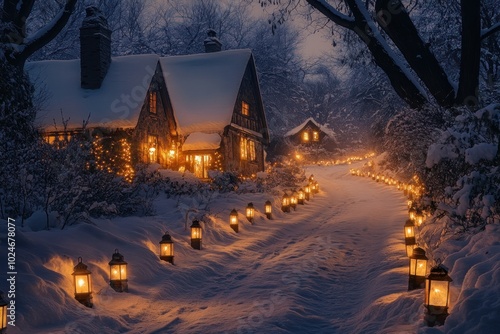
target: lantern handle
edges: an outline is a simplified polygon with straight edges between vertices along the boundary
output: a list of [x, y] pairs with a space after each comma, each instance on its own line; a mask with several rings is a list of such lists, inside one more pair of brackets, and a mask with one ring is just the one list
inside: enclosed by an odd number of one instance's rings
[[119, 252], [117, 248], [115, 250], [115, 254], [118, 254]]
[[82, 257], [78, 257], [78, 263], [82, 263]]
[[435, 262], [436, 262], [436, 266], [439, 267], [442, 263], [441, 259], [439, 258], [437, 258]]

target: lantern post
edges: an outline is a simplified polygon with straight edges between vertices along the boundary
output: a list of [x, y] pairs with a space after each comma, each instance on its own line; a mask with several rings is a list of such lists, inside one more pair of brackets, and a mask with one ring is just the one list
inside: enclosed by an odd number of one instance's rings
[[115, 251], [109, 264], [110, 268], [110, 285], [115, 291], [120, 292], [128, 292], [127, 266], [127, 262], [124, 261], [124, 256], [118, 252], [118, 249], [115, 249]]
[[252, 202], [249, 202], [246, 208], [246, 217], [249, 222], [253, 223], [255, 213], [255, 209], [254, 206]]
[[197, 221], [196, 219], [192, 221], [192, 225], [190, 226], [191, 232], [191, 248], [201, 250], [202, 244], [202, 229], [198, 220]]
[[432, 327], [438, 325], [443, 325], [448, 315], [448, 311], [450, 296], [449, 286], [452, 280], [448, 275], [448, 271], [438, 262], [437, 266], [431, 268], [430, 273], [425, 280], [425, 305], [426, 309], [425, 318], [428, 326]]
[[286, 193], [283, 195], [282, 202], [282, 207], [281, 207], [283, 212], [290, 212], [290, 198]]
[[265, 203], [265, 213], [268, 219], [272, 219], [272, 205], [271, 201], [267, 200]]
[[425, 255], [425, 251], [419, 247], [413, 249], [412, 255], [409, 258], [409, 272], [408, 291], [412, 290], [422, 288], [425, 281], [425, 277], [427, 273], [427, 265], [428, 259]]
[[303, 205], [304, 205], [305, 193], [303, 189], [301, 187], [298, 192], [298, 204]]
[[174, 264], [174, 243], [171, 237], [167, 232], [162, 236], [162, 240], [159, 242], [160, 246], [160, 256], [159, 256], [161, 260]]
[[230, 226], [237, 234], [239, 230], [238, 213], [234, 208], [230, 213], [230, 219], [229, 224], [230, 222]]
[[91, 272], [87, 269], [87, 265], [84, 264], [79, 256], [77, 265], [74, 267], [74, 271], [72, 274], [74, 278], [75, 299], [87, 307], [93, 307], [92, 300]]

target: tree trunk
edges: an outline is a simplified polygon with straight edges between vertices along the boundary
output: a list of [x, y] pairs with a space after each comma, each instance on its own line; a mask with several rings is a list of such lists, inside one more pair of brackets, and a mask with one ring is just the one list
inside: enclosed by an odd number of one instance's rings
[[427, 101], [420, 88], [418, 82], [412, 80], [411, 75], [407, 70], [398, 63], [391, 51], [374, 26], [368, 22], [369, 18], [359, 2], [355, 0], [345, 0], [353, 14], [354, 18], [345, 16], [338, 12], [326, 2], [318, 0], [307, 0], [308, 3], [335, 23], [353, 31], [357, 34], [368, 47], [376, 63], [387, 75], [396, 93], [410, 106], [417, 109], [422, 107]]
[[478, 98], [480, 59], [481, 38], [480, 9], [480, 1], [476, 0], [461, 0], [462, 36], [460, 74], [459, 85], [456, 103], [470, 106], [474, 106], [478, 105]]
[[434, 97], [440, 106], [449, 107], [453, 105], [455, 95], [455, 91], [450, 83], [446, 74], [427, 45], [422, 40], [419, 35], [417, 30], [401, 2], [398, 0], [377, 0], [375, 6], [378, 21], [381, 26], [402, 53], [408, 63], [426, 86]]

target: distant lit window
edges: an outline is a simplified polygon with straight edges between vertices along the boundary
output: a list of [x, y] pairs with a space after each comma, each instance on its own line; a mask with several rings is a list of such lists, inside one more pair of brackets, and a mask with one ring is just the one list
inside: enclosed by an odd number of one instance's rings
[[240, 154], [241, 160], [247, 160], [247, 141], [248, 143], [247, 139], [242, 137], [240, 141]]
[[249, 104], [244, 101], [242, 101], [242, 109], [241, 111], [242, 115], [249, 116], [250, 112], [250, 109]]
[[158, 158], [158, 137], [154, 135], [148, 135], [148, 141], [147, 145], [148, 155], [149, 156], [148, 161], [151, 163], [156, 163]]
[[313, 131], [313, 141], [319, 141], [319, 133], [317, 131]]
[[150, 92], [149, 95], [149, 108], [150, 112], [156, 114], [157, 112], [157, 93], [155, 92]]
[[309, 140], [309, 133], [308, 131], [304, 131], [302, 135], [302, 138], [304, 142], [308, 142]]
[[256, 159], [256, 155], [255, 142], [251, 140], [248, 140], [248, 160], [251, 161], [255, 161]]

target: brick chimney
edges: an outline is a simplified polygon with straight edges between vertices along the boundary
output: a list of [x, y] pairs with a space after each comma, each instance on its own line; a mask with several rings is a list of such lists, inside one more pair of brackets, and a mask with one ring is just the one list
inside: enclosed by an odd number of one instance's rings
[[86, 16], [83, 21], [80, 31], [81, 87], [85, 89], [99, 89], [105, 77], [111, 62], [111, 32], [108, 27], [107, 21], [100, 10], [97, 7], [91, 6], [86, 8]]
[[216, 36], [216, 32], [212, 29], [208, 29], [207, 32], [207, 37], [204, 41], [205, 51], [206, 53], [215, 52], [221, 51], [222, 47], [222, 44]]

